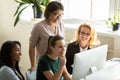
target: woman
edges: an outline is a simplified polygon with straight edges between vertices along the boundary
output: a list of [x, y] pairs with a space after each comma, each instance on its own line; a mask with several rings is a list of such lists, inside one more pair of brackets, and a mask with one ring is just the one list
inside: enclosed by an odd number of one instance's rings
[[49, 38], [48, 47], [46, 54], [41, 57], [38, 64], [37, 71], [37, 79], [35, 80], [62, 80], [62, 75], [64, 79], [67, 80], [71, 80], [71, 77], [67, 71], [65, 64], [66, 64], [65, 51], [65, 43], [64, 39], [60, 36], [57, 35], [55, 36], [52, 37], [52, 36]]
[[72, 70], [73, 68], [72, 67], [74, 58], [74, 54], [75, 54], [79, 52], [85, 51], [91, 48], [98, 46], [100, 43], [98, 39], [97, 41], [97, 35], [94, 29], [93, 29], [91, 24], [87, 23], [82, 23], [84, 24], [81, 24], [76, 33], [75, 37], [75, 41], [69, 44], [68, 45], [66, 53], [66, 57], [67, 61], [66, 66], [69, 73], [72, 74]]
[[33, 71], [35, 68], [35, 47], [37, 50], [37, 52], [36, 58], [37, 62], [41, 55], [45, 55], [43, 54], [45, 53], [47, 49], [47, 45], [49, 36], [62, 35], [60, 36], [64, 37], [64, 27], [62, 21], [61, 23], [61, 18], [63, 14], [64, 9], [63, 5], [59, 2], [55, 1], [53, 1], [51, 2], [47, 5], [44, 15], [45, 17], [45, 19], [36, 24], [33, 29], [31, 33], [31, 35], [29, 41], [30, 45], [29, 43], [30, 47], [29, 45], [29, 53], [31, 65], [31, 68], [28, 70]]
[[21, 44], [17, 41], [7, 41], [5, 42], [4, 42], [1, 48], [0, 53], [0, 79], [3, 80], [25, 80], [21, 72], [20, 73], [19, 64], [21, 53]]

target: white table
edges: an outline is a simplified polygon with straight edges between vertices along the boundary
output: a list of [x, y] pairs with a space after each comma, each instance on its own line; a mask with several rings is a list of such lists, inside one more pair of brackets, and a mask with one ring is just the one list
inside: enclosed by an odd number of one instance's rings
[[103, 69], [99, 71], [94, 73], [87, 76], [85, 77], [87, 78], [82, 80], [120, 80], [120, 60], [114, 61], [108, 60], [106, 65], [104, 69], [103, 67]]

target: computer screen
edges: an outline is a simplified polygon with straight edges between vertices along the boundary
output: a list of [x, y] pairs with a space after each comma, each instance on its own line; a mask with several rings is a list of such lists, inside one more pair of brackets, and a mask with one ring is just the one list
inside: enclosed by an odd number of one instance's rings
[[95, 48], [82, 52], [75, 54], [74, 59], [73, 69], [72, 80], [81, 80], [79, 79], [84, 78], [88, 75], [92, 73], [91, 71], [91, 67], [95, 73], [95, 69], [97, 69], [97, 71], [103, 68], [106, 62], [107, 53], [108, 47], [108, 45], [101, 45], [103, 46], [99, 46]]

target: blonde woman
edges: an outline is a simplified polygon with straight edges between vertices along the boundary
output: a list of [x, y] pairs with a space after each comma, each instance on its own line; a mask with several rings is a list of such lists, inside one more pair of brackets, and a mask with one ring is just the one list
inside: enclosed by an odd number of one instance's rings
[[73, 42], [69, 43], [67, 49], [66, 53], [66, 57], [67, 61], [66, 66], [69, 73], [72, 74], [72, 66], [71, 66], [73, 63], [74, 58], [74, 54], [78, 53], [79, 52], [85, 51], [94, 47], [98, 46], [100, 43], [101, 42], [97, 39], [97, 35], [95, 31], [92, 26], [92, 24], [88, 23], [82, 23], [79, 27], [75, 35], [74, 40]]

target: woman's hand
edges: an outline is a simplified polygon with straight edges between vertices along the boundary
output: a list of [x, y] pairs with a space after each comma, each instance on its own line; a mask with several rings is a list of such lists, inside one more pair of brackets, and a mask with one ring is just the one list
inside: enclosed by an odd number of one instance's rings
[[60, 60], [60, 65], [63, 66], [66, 64], [66, 57], [62, 55], [63, 56], [59, 56]]
[[27, 70], [31, 72], [30, 73], [32, 73], [32, 71], [36, 70], [34, 69], [36, 68], [32, 67], [29, 69]]

